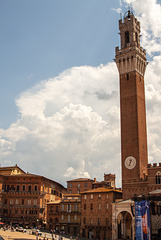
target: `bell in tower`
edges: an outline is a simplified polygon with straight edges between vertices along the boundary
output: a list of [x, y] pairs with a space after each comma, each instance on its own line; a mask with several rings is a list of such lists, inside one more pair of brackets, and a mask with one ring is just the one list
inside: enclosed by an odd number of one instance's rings
[[119, 22], [119, 28], [121, 36], [121, 48], [124, 48], [132, 46], [140, 46], [140, 24], [134, 16], [132, 12], [129, 9], [124, 15], [124, 21], [123, 23], [121, 19]]

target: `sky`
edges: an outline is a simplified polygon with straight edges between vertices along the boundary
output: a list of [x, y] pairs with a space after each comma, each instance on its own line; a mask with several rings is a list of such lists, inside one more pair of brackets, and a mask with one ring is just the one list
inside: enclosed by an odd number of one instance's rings
[[161, 58], [161, 0], [80, 0], [36, 0], [32, 1], [24, 0], [0, 0], [0, 7], [0, 81], [0, 166], [12, 166], [16, 164], [25, 171], [47, 177], [66, 186], [66, 181], [80, 177], [95, 178], [99, 181], [103, 180], [104, 173], [112, 173], [116, 174], [117, 187], [121, 186], [120, 112], [119, 93], [119, 75], [114, 61], [115, 55], [115, 47], [120, 45], [118, 21], [130, 7], [141, 24], [141, 44], [146, 51], [148, 64], [145, 76], [145, 84], [149, 163], [159, 163], [161, 158]]

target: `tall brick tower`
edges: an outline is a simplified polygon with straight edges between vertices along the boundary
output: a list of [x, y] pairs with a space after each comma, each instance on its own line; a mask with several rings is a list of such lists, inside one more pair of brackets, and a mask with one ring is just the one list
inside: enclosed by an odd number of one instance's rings
[[128, 198], [128, 193], [125, 191], [129, 188], [128, 184], [135, 181], [139, 182], [141, 178], [144, 178], [147, 173], [148, 156], [147, 155], [147, 144], [146, 121], [145, 99], [144, 86], [144, 75], [147, 63], [146, 58], [146, 52], [140, 45], [140, 23], [134, 16], [130, 10], [125, 13], [123, 21], [119, 19], [119, 25], [121, 45], [121, 49], [118, 47], [116, 47], [116, 53], [115, 60], [119, 72], [120, 82], [120, 101], [121, 123], [121, 147], [122, 169], [122, 180], [123, 194], [126, 192], [126, 198]]

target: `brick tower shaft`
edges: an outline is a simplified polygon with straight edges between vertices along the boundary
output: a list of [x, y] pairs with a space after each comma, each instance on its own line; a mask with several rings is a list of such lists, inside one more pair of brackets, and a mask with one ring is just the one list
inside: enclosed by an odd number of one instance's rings
[[144, 82], [144, 75], [147, 64], [146, 57], [146, 52], [140, 45], [140, 23], [129, 10], [124, 17], [124, 21], [120, 20], [119, 25], [121, 44], [121, 49], [118, 47], [116, 47], [116, 53], [115, 60], [119, 72], [120, 84], [120, 104], [121, 126], [121, 147], [122, 169], [122, 183], [123, 191], [129, 179], [134, 179], [138, 180], [144, 177], [147, 173], [147, 165], [148, 163], [147, 146], [146, 119], [145, 99]]

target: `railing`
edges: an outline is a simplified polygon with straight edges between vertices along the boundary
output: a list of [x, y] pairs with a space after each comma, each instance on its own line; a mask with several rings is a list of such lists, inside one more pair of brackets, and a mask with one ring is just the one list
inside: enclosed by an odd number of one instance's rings
[[44, 195], [47, 193], [43, 191], [24, 191], [10, 190], [3, 190], [3, 194], [12, 194], [12, 193], [16, 194], [14, 193], [19, 194], [32, 194], [41, 195], [39, 194]]
[[18, 208], [16, 207], [20, 208], [18, 207], [23, 208], [21, 207], [26, 208], [31, 208], [29, 209], [33, 208], [36, 209], [40, 209], [40, 206], [39, 205], [35, 205], [27, 204], [29, 205], [15, 204], [1, 204], [1, 208], [4, 208], [2, 207], [7, 208], [5, 207], [10, 208]]
[[81, 214], [81, 212], [77, 210], [65, 211], [66, 210], [61, 210], [57, 213], [62, 214], [62, 213], [65, 214], [70, 214], [68, 213], [73, 214], [77, 214], [75, 213], [80, 214]]

